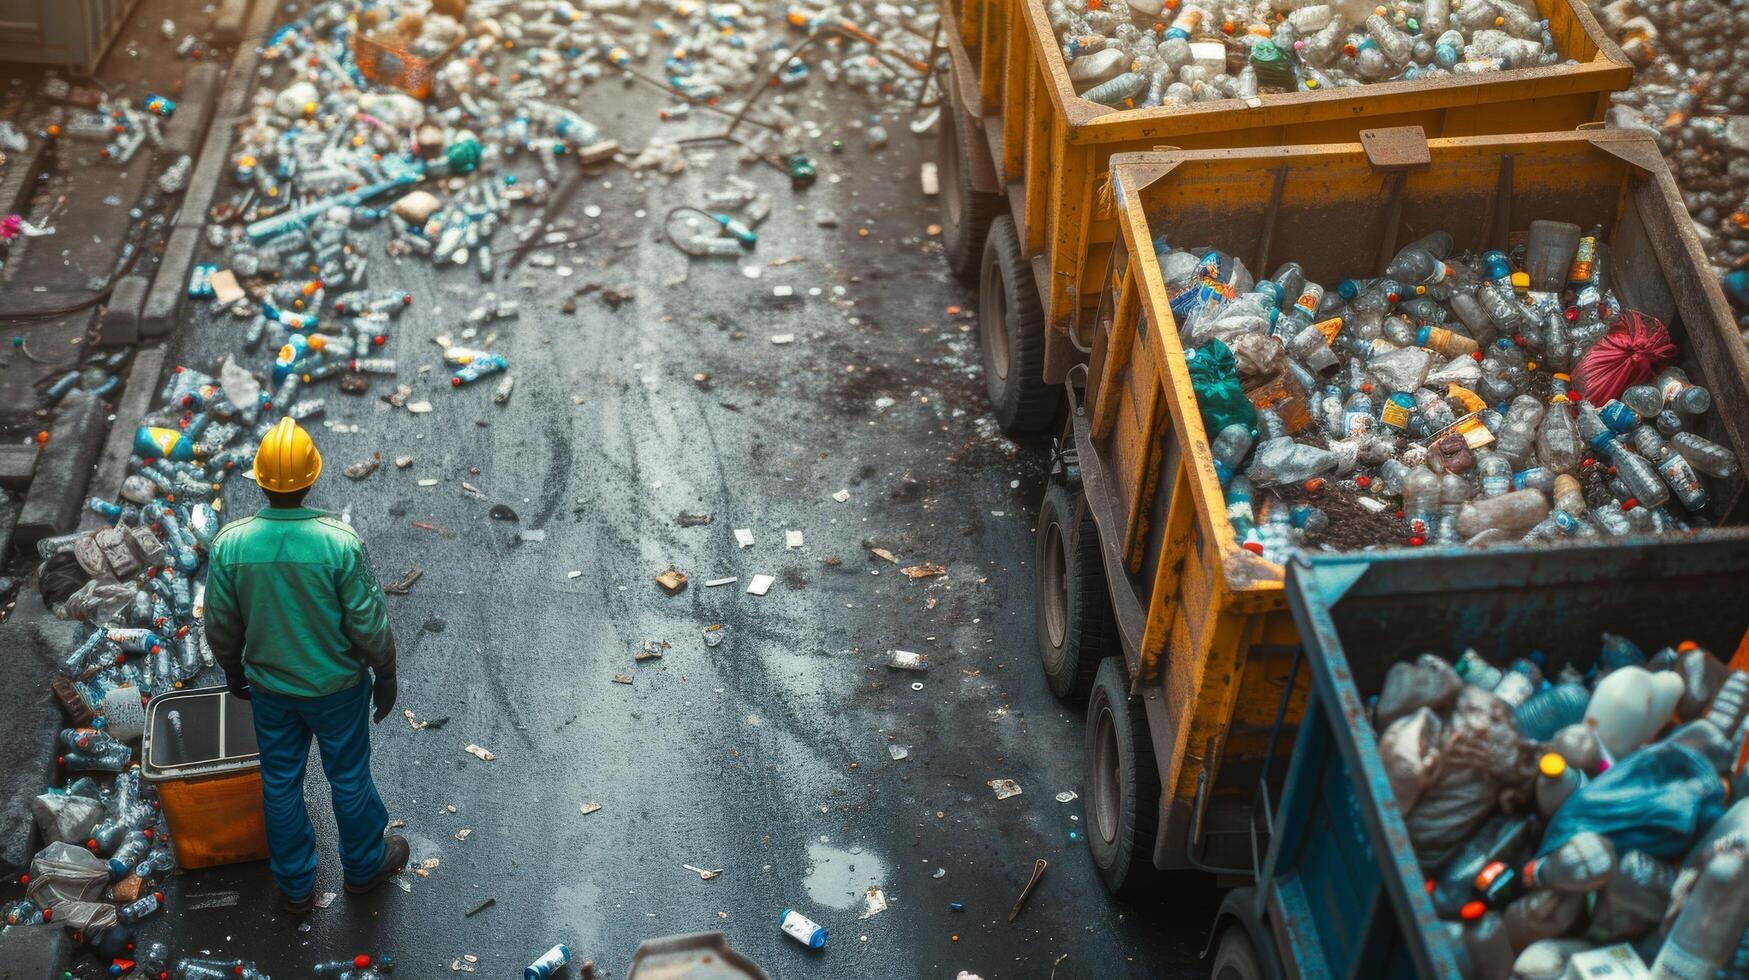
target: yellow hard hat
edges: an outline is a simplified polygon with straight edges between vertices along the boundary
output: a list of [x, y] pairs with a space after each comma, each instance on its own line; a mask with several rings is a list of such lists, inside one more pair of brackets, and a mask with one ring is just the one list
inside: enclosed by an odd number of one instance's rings
[[320, 474], [322, 467], [322, 459], [310, 435], [290, 417], [281, 419], [261, 441], [254, 463], [256, 481], [265, 490], [277, 492], [292, 492], [311, 486]]

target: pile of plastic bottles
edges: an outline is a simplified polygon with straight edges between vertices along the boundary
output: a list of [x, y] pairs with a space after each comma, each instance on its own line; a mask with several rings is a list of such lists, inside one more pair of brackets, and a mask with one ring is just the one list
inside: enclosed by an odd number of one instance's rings
[[[1378, 278], [1344, 280], [1329, 291], [1289, 261], [1266, 280], [1254, 280], [1241, 262], [1214, 250], [1175, 251], [1163, 240], [1155, 242], [1235, 534], [1244, 547], [1278, 563], [1292, 546], [1328, 546], [1329, 507], [1342, 502], [1392, 529], [1377, 541], [1349, 541], [1337, 547], [1528, 542], [1686, 530], [1707, 526], [1710, 478], [1733, 477], [1740, 465], [1732, 451], [1695, 431], [1706, 423], [1712, 397], [1673, 364], [1679, 352], [1656, 321], [1620, 307], [1608, 284], [1607, 242], [1570, 224], [1538, 220], [1508, 253], [1455, 254], [1451, 236], [1438, 232], [1404, 246]], [[1623, 381], [1596, 368], [1607, 354], [1644, 344], [1643, 373]]]
[[1705, 977], [1749, 955], [1742, 945], [1749, 919], [1749, 801], [1730, 793], [1742, 773], [1749, 718], [1749, 672], [1733, 669], [1690, 642], [1649, 657], [1627, 638], [1605, 634], [1597, 664], [1583, 672], [1570, 663], [1554, 671], [1539, 652], [1500, 668], [1468, 650], [1453, 664], [1431, 653], [1392, 666], [1374, 708], [1381, 756], [1439, 914], [1467, 953], [1471, 977], [1594, 976], [1584, 965], [1592, 955], [1639, 963], [1639, 975]]
[[[1597, 15], [1637, 66], [1632, 87], [1615, 95], [1607, 118], [1612, 127], [1648, 129], [1655, 135], [1680, 187], [1703, 244], [1721, 277], [1749, 261], [1749, 48], [1719, 39], [1749, 36], [1749, 7], [1712, 0], [1684, 0], [1668, 3], [1618, 0], [1600, 8]], [[1727, 279], [1727, 291], [1749, 329], [1749, 273], [1738, 271], [1739, 279]]]
[[1394, 0], [1377, 6], [1369, 0], [1208, 0], [1126, 0], [1117, 4], [1091, 0], [1050, 0], [1046, 10], [1077, 91], [1083, 98], [1106, 105], [1137, 108], [1253, 97], [1263, 93], [1319, 90], [1395, 80], [1469, 74], [1551, 65], [1562, 59], [1547, 24], [1534, 4], [1517, 0]]

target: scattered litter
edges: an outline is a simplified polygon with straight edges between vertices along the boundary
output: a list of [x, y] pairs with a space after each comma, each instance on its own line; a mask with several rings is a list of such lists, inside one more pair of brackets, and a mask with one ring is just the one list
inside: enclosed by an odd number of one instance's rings
[[716, 578], [706, 580], [705, 585], [708, 588], [732, 584], [738, 581], [738, 577], [734, 576]]
[[430, 413], [433, 409], [432, 404], [426, 399], [407, 403], [406, 410], [413, 414], [423, 414]]
[[750, 529], [735, 529], [733, 533], [739, 546], [744, 549], [753, 546], [755, 539]]
[[1041, 858], [1036, 860], [1031, 876], [1012, 907], [1008, 917], [1008, 922], [1013, 922], [1020, 913], [1031, 895], [1039, 884], [1048, 866], [1048, 862]]
[[355, 481], [365, 479], [380, 468], [382, 461], [381, 452], [374, 453], [370, 459], [349, 465], [342, 471], [344, 476]]
[[429, 729], [435, 731], [441, 729], [449, 720], [448, 716], [429, 719], [418, 719], [413, 711], [409, 709], [403, 711], [403, 715], [408, 721], [411, 728], [415, 730]]
[[890, 758], [894, 761], [901, 761], [909, 758], [909, 747], [890, 743], [887, 747]]
[[490, 897], [478, 905], [468, 912], [464, 914], [464, 918], [470, 918], [495, 905], [496, 901], [496, 897]]
[[705, 869], [688, 864], [683, 864], [682, 867], [687, 870], [698, 874], [701, 880], [709, 881], [721, 875], [725, 869]]
[[925, 196], [935, 197], [940, 193], [938, 165], [934, 160], [927, 160], [921, 163], [919, 178], [922, 192]]
[[702, 637], [707, 648], [714, 648], [720, 645], [726, 637], [729, 628], [723, 624], [711, 624], [703, 628]]
[[657, 574], [656, 579], [657, 584], [670, 594], [675, 594], [684, 589], [688, 581], [688, 575], [671, 567]]
[[661, 658], [666, 650], [670, 648], [670, 644], [667, 640], [650, 639], [645, 641], [633, 658], [637, 661], [643, 661]]
[[700, 513], [681, 512], [676, 519], [681, 527], [693, 527], [711, 524], [713, 516], [710, 512]]
[[851, 495], [848, 489], [842, 489], [831, 495], [835, 501], [842, 503], [849, 502]]
[[402, 455], [395, 458], [394, 463], [397, 469], [405, 469], [411, 466], [414, 461], [414, 457], [407, 455]]
[[921, 681], [911, 683], [911, 689], [915, 692], [920, 692], [924, 690], [924, 685]]
[[946, 869], [938, 867], [932, 874], [931, 878], [939, 880], [946, 877], [947, 873]]
[[567, 572], [567, 579], [576, 579], [582, 576], [583, 572], [580, 570], [571, 570]]
[[898, 564], [898, 558], [889, 550], [880, 547], [870, 546], [869, 549], [873, 555], [890, 563]]
[[335, 892], [327, 891], [319, 894], [315, 899], [313, 903], [316, 908], [325, 909], [330, 908], [339, 895]]
[[865, 896], [866, 904], [866, 911], [858, 917], [861, 919], [868, 919], [886, 910], [889, 906], [883, 891], [877, 886], [872, 886], [867, 889]]
[[628, 673], [616, 673], [612, 679], [614, 683], [626, 685], [632, 685], [634, 682], [634, 676]]
[[794, 333], [773, 334], [770, 338], [770, 342], [775, 345], [786, 345], [794, 343], [796, 338]]
[[518, 523], [520, 519], [516, 511], [504, 504], [495, 504], [487, 511], [490, 519]]
[[804, 539], [803, 532], [799, 530], [786, 530], [785, 535], [785, 548], [791, 550], [798, 550], [804, 547]]
[[1078, 799], [1078, 793], [1072, 790], [1068, 790], [1056, 794], [1055, 798], [1058, 803], [1068, 803]]
[[474, 954], [466, 954], [460, 958], [452, 960], [451, 969], [454, 972], [461, 972], [472, 973], [477, 972], [478, 957]]
[[497, 758], [494, 753], [476, 744], [470, 743], [464, 751], [475, 756], [483, 761], [493, 761]]
[[901, 569], [902, 573], [914, 580], [942, 576], [948, 573], [946, 567], [938, 564], [918, 564]]
[[453, 835], [454, 839], [461, 841], [465, 841], [472, 833], [472, 828], [460, 828]]
[[746, 590], [747, 594], [758, 596], [766, 595], [775, 581], [774, 576], [763, 574], [754, 574]]
[[542, 543], [546, 538], [547, 532], [543, 529], [524, 529], [517, 534], [518, 540], [523, 543]]
[[382, 588], [385, 593], [395, 595], [408, 595], [411, 588], [423, 575], [422, 567], [414, 566], [407, 571], [399, 580], [391, 583], [383, 583]]
[[592, 800], [580, 803], [580, 814], [587, 815], [596, 812], [602, 809], [602, 804]]
[[998, 800], [1003, 800], [1022, 795], [1023, 789], [1018, 783], [1011, 779], [1002, 778], [989, 780], [987, 784], [992, 788]]
[[911, 671], [928, 671], [928, 655], [896, 649], [891, 652], [888, 666], [895, 669]]

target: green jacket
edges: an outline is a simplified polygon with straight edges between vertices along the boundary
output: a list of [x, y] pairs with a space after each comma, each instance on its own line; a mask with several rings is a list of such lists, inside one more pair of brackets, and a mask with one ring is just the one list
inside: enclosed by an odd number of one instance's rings
[[384, 594], [357, 533], [348, 525], [316, 509], [266, 507], [253, 516], [226, 524], [211, 542], [204, 614], [206, 635], [218, 663], [231, 675], [240, 667], [251, 687], [284, 696], [315, 699], [359, 684], [367, 666], [383, 677], [395, 673], [395, 646], [388, 622]]

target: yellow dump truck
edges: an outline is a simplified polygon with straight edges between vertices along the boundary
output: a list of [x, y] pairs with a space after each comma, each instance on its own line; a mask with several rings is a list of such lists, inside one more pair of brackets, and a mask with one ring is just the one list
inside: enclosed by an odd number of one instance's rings
[[[1044, 671], [1058, 696], [1087, 700], [1085, 812], [1090, 852], [1110, 888], [1122, 889], [1157, 869], [1197, 869], [1241, 877], [1251, 875], [1267, 845], [1271, 792], [1266, 772], [1283, 773], [1304, 703], [1305, 677], [1291, 670], [1301, 639], [1284, 597], [1283, 568], [1243, 549], [1232, 531], [1153, 244], [1156, 238], [1227, 251], [1259, 271], [1295, 259], [1312, 281], [1371, 274], [1379, 257], [1430, 231], [1448, 230], [1461, 250], [1503, 247], [1508, 233], [1546, 217], [1604, 229], [1611, 247], [1609, 281], [1624, 304], [1668, 323], [1686, 371], [1714, 394], [1701, 433], [1749, 459], [1749, 360], [1671, 177], [1650, 137], [1596, 129], [1557, 134], [1429, 139], [1414, 129], [1361, 133], [1358, 142], [1293, 147], [1127, 153], [1112, 157], [1109, 179], [1095, 193], [1118, 235], [1088, 297], [1094, 311], [1077, 322], [1090, 359], [1066, 374], [1067, 423], [1057, 443], [1052, 474], [1037, 522], [1036, 631]], [[1716, 525], [1749, 522], [1749, 499], [1740, 476], [1715, 485], [1709, 517]], [[1460, 549], [1424, 548], [1417, 554], [1457, 556]]]
[[1093, 303], [1116, 230], [1114, 216], [1094, 195], [1107, 179], [1111, 154], [1168, 146], [1187, 149], [1326, 143], [1353, 140], [1361, 129], [1415, 125], [1434, 137], [1569, 130], [1602, 118], [1611, 92], [1627, 87], [1632, 68], [1579, 0], [1536, 0], [1565, 63], [1553, 66], [1197, 103], [1187, 106], [1118, 110], [1077, 97], [1043, 0], [959, 0], [946, 14], [950, 102], [939, 126], [943, 241], [953, 271], [980, 288], [979, 315], [987, 382], [997, 418], [1007, 432], [1046, 431], [1059, 416], [1061, 381], [1086, 356], [1070, 342], [1069, 324]]

